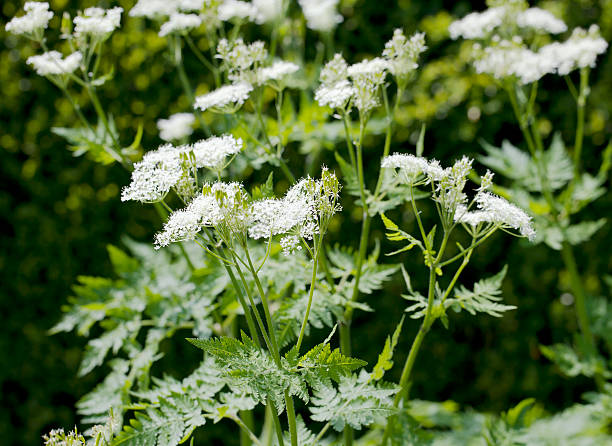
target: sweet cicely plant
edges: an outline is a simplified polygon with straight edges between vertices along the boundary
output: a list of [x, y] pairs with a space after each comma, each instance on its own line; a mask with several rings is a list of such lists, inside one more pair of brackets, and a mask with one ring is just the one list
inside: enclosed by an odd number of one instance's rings
[[[103, 335], [88, 341], [79, 372], [82, 376], [105, 364], [109, 373], [77, 406], [85, 424], [95, 425], [84, 433], [55, 430], [44, 437], [46, 445], [173, 445], [183, 443], [212, 423], [228, 420], [239, 430], [241, 445], [412, 444], [416, 428], [409, 420], [411, 377], [427, 334], [438, 320], [448, 328], [452, 310], [499, 317], [516, 307], [501, 302], [501, 286], [506, 270], [463, 286], [460, 277], [480, 248], [497, 232], [538, 240], [530, 215], [498, 194], [491, 171], [476, 177], [472, 159], [463, 156], [447, 165], [424, 157], [425, 135], [424, 126], [415, 149], [400, 146], [391, 154], [398, 115], [426, 47], [424, 34], [395, 30], [379, 56], [350, 63], [350, 57], [334, 51], [333, 32], [343, 18], [337, 11], [338, 1], [228, 0], [139, 1], [129, 12], [130, 21], [143, 17], [154, 22], [190, 107], [156, 121], [162, 145], [144, 152], [141, 126], [128, 147], [96, 91], [111, 81], [115, 66], [103, 45], [120, 26], [122, 9], [88, 8], [72, 19], [64, 15], [60, 51], [47, 49], [45, 30], [53, 14], [46, 3], [27, 2], [24, 15], [7, 23], [7, 30], [30, 38], [45, 52], [26, 61], [66, 94], [80, 125], [56, 130], [76, 152], [103, 164], [117, 163], [130, 172], [131, 180], [121, 191], [121, 200], [136, 206], [154, 206], [161, 220], [152, 244], [122, 240], [129, 251], [108, 247], [116, 278], [80, 278], [65, 316], [51, 331], [74, 331], [88, 337], [93, 327]], [[351, 329], [355, 311], [372, 311], [364, 297], [375, 292], [387, 299], [397, 299], [386, 288], [400, 269], [405, 285], [406, 313], [420, 324], [396, 384], [382, 380], [394, 366], [394, 354], [407, 320], [397, 316], [376, 363], [369, 365], [353, 352]], [[185, 338], [204, 355], [187, 376], [177, 378], [152, 372], [163, 354], [162, 343], [178, 346]], [[372, 237], [372, 225], [384, 225], [393, 253], [421, 261], [427, 285], [419, 291], [409, 278], [421, 275], [402, 264], [381, 263], [379, 242]], [[361, 226], [350, 246], [334, 245], [334, 237], [351, 224], [344, 216], [357, 216]], [[306, 34], [286, 23], [304, 24], [322, 42], [313, 61], [306, 58]], [[248, 42], [239, 33], [253, 21], [271, 40]], [[451, 27], [453, 36], [475, 32], [466, 20]], [[200, 64], [201, 75], [187, 74], [184, 61], [188, 57]], [[494, 54], [486, 48], [478, 69], [491, 65]], [[536, 189], [549, 195], [542, 175]], [[532, 101], [523, 103], [527, 117], [534, 110]], [[529, 144], [536, 162], [542, 148]], [[522, 79], [532, 74], [512, 72], [512, 79]], [[99, 124], [92, 124], [88, 104], [92, 107]], [[530, 123], [518, 112], [522, 130]], [[377, 160], [366, 169], [364, 158]], [[529, 13], [521, 23], [534, 23]], [[467, 186], [470, 175], [478, 184]]]

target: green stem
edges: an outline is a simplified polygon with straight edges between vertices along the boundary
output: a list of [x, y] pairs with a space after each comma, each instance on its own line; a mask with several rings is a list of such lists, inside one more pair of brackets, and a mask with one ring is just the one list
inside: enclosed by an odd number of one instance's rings
[[187, 34], [185, 36], [185, 40], [198, 60], [211, 71], [215, 80], [215, 84], [217, 88], [221, 86], [221, 81], [218, 68], [203, 55], [191, 37]]
[[319, 242], [315, 252], [315, 255], [313, 261], [313, 265], [311, 281], [309, 293], [308, 302], [305, 315], [302, 322], [301, 327], [296, 346], [297, 353], [299, 353], [300, 348], [302, 343], [310, 312], [312, 303], [316, 280], [317, 274], [318, 265], [319, 257], [319, 253], [321, 249], [321, 245], [322, 233], [319, 238]]
[[[240, 411], [240, 417], [234, 416], [230, 418], [237, 423], [241, 430], [240, 433], [240, 442], [241, 446], [249, 446], [253, 443], [257, 445], [262, 445], [257, 437], [252, 431], [252, 426], [253, 422], [252, 413], [249, 411]], [[244, 421], [241, 417], [246, 418]]]
[[[587, 309], [587, 296], [583, 286], [582, 280], [578, 270], [572, 247], [566, 240], [562, 244], [562, 249], [561, 251], [564, 263], [570, 275], [570, 285], [575, 297], [575, 305], [577, 317], [584, 343], [588, 350], [588, 354], [593, 357], [597, 357], [597, 349], [594, 336], [591, 330]], [[597, 387], [601, 391], [605, 385], [605, 381], [600, 372], [596, 372], [595, 379]]]

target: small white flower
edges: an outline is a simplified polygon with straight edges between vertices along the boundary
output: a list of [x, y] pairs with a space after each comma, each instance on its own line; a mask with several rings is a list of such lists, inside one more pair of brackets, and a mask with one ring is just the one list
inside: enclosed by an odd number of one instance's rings
[[87, 36], [98, 37], [103, 37], [108, 35], [120, 26], [121, 16], [124, 8], [117, 7], [107, 10], [101, 8], [93, 7], [85, 9], [82, 14], [74, 18], [74, 23], [75, 27], [74, 32], [77, 37]]
[[608, 44], [600, 35], [598, 25], [592, 25], [588, 31], [581, 28], [574, 29], [570, 38], [562, 43], [556, 42], [542, 47], [539, 52], [540, 57], [544, 60], [548, 60], [555, 65], [558, 75], [566, 75], [576, 69], [591, 67], [595, 67], [597, 57], [607, 51]]
[[173, 13], [170, 17], [168, 21], [162, 24], [160, 29], [159, 36], [163, 37], [169, 34], [177, 32], [182, 32], [190, 30], [199, 27], [202, 23], [202, 18], [196, 14]]
[[323, 85], [330, 86], [338, 83], [347, 79], [348, 75], [348, 65], [340, 53], [336, 53], [332, 59], [333, 60], [328, 61], [322, 69], [319, 78]]
[[254, 89], [251, 85], [245, 82], [240, 82], [235, 84], [224, 86], [207, 94], [200, 96], [196, 98], [194, 107], [203, 111], [210, 109], [213, 111], [223, 113], [232, 113], [242, 106], [248, 98], [250, 93]]
[[258, 82], [263, 83], [270, 81], [281, 81], [292, 74], [293, 74], [301, 68], [296, 64], [291, 62], [283, 61], [277, 61], [272, 66], [266, 67], [260, 69], [258, 75]]
[[516, 22], [519, 27], [526, 28], [530, 28], [537, 31], [541, 31], [553, 34], [558, 34], [567, 31], [567, 25], [561, 20], [556, 17], [551, 13], [543, 9], [534, 7], [535, 8], [528, 8], [527, 10], [519, 12], [516, 18]]
[[475, 227], [483, 223], [490, 223], [494, 222], [493, 214], [489, 212], [480, 210], [474, 211], [469, 211], [467, 207], [463, 204], [459, 204], [456, 208], [454, 215], [454, 220], [455, 222], [469, 225]]
[[192, 126], [195, 120], [194, 114], [188, 113], [177, 113], [172, 115], [167, 119], [161, 119], [157, 121], [157, 126], [160, 132], [160, 138], [167, 141], [179, 140], [192, 134], [193, 130]]
[[286, 257], [290, 255], [296, 251], [302, 250], [301, 242], [298, 236], [294, 235], [284, 236], [280, 241], [280, 244], [283, 249], [283, 253]]
[[26, 61], [26, 63], [32, 65], [38, 74], [42, 76], [49, 75], [60, 75], [73, 73], [80, 65], [82, 58], [82, 54], [78, 51], [71, 54], [64, 59], [60, 53], [56, 51], [50, 51], [39, 55], [29, 57]]
[[429, 162], [427, 159], [409, 154], [402, 154], [396, 153], [386, 157], [382, 160], [381, 165], [382, 168], [388, 168], [399, 169], [400, 173], [408, 179], [416, 180], [420, 174], [426, 174], [429, 168]]
[[325, 32], [332, 31], [337, 25], [343, 21], [343, 16], [337, 13], [337, 7], [340, 0], [297, 0], [302, 9], [306, 22], [307, 27], [316, 31]]
[[243, 142], [240, 138], [237, 139], [230, 135], [224, 135], [220, 137], [213, 137], [194, 143], [191, 149], [195, 156], [197, 168], [205, 167], [209, 169], [217, 171], [223, 169], [229, 156], [237, 154], [242, 150]]
[[42, 37], [42, 31], [48, 27], [48, 23], [54, 15], [52, 11], [49, 11], [49, 4], [46, 2], [25, 2], [24, 9], [26, 14], [20, 17], [14, 17], [7, 23], [5, 28], [7, 32], [19, 35], [29, 35], [33, 37]]

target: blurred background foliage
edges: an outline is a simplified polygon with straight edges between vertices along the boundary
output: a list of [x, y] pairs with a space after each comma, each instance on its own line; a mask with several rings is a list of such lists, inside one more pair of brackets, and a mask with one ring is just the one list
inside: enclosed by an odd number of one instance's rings
[[[148, 242], [160, 224], [151, 207], [119, 202], [120, 187], [128, 182], [128, 174], [118, 165], [102, 166], [84, 158], [74, 158], [63, 140], [49, 131], [52, 126], [73, 126], [75, 118], [69, 104], [57, 89], [26, 66], [25, 59], [39, 50], [4, 32], [4, 24], [22, 8], [22, 0], [2, 0], [0, 7], [0, 217], [3, 229], [0, 235], [0, 312], [0, 437], [5, 445], [36, 445], [42, 433], [56, 426], [71, 427], [77, 423], [74, 403], [100, 379], [96, 372], [78, 380], [76, 375], [84, 341], [71, 335], [47, 336], [47, 331], [57, 320], [77, 275], [111, 275], [106, 245], [119, 243], [121, 235]], [[537, 345], [571, 341], [576, 324], [570, 302], [560, 298], [568, 289], [568, 280], [557, 253], [541, 245], [528, 248], [524, 242], [500, 236], [487, 243], [472, 261], [464, 282], [497, 272], [505, 262], [511, 266], [505, 284], [505, 300], [519, 308], [501, 319], [455, 315], [448, 331], [438, 327], [430, 333], [415, 371], [413, 395], [430, 400], [451, 400], [482, 411], [499, 411], [532, 396], [552, 412], [568, 406], [595, 385], [585, 378], [565, 379], [540, 353]], [[464, 154], [473, 155], [481, 153], [480, 140], [498, 144], [505, 138], [518, 144], [523, 141], [505, 98], [487, 78], [473, 74], [467, 63], [467, 45], [449, 40], [446, 28], [452, 19], [485, 7], [484, 1], [343, 0], [344, 23], [336, 31], [335, 47], [351, 62], [379, 53], [396, 27], [427, 32], [428, 48], [414, 84], [398, 114], [399, 126], [392, 150], [411, 151], [421, 122], [427, 123], [426, 154], [447, 163]], [[126, 146], [141, 122], [144, 126], [143, 147], [148, 150], [159, 145], [155, 120], [190, 108], [171, 62], [167, 59], [165, 42], [150, 22], [124, 18], [121, 30], [113, 34], [107, 50], [118, 63], [114, 79], [99, 90], [104, 102], [114, 117]], [[612, 132], [612, 61], [609, 54], [601, 58], [592, 77], [584, 155], [585, 165], [593, 169]], [[374, 295], [368, 303], [377, 310], [376, 318], [362, 312], [354, 323], [354, 353], [372, 364], [381, 344], [394, 325], [386, 315], [398, 316], [405, 304], [398, 296], [404, 289], [400, 279], [382, 295]], [[541, 132], [561, 131], [568, 141], [574, 131], [575, 105], [562, 80], [548, 76], [541, 91]], [[609, 294], [603, 279], [612, 269], [610, 223], [577, 252], [589, 294]], [[604, 39], [612, 40], [612, 0], [561, 0], [539, 2], [558, 13], [571, 28], [599, 23]], [[74, 12], [92, 5], [132, 7], [133, 1], [50, 0], [52, 10]], [[190, 54], [185, 65], [192, 83], [205, 92], [212, 83]], [[612, 199], [609, 194], [583, 212], [584, 220], [611, 215]], [[403, 334], [396, 363], [402, 363], [417, 327], [416, 322]], [[355, 244], [350, 231], [337, 231], [329, 237], [342, 244]], [[379, 142], [372, 139], [368, 156], [377, 164]], [[420, 259], [402, 256], [408, 270], [417, 270]], [[291, 148], [287, 155], [296, 167], [301, 155]], [[196, 41], [202, 49], [208, 49], [204, 35]], [[384, 238], [377, 222], [373, 238]], [[56, 14], [49, 27], [57, 29], [60, 17]], [[320, 156], [334, 166], [330, 151]], [[257, 29], [246, 39], [257, 38]]]

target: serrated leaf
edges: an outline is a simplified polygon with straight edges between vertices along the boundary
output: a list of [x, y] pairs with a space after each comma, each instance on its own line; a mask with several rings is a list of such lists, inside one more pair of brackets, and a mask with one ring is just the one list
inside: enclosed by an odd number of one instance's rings
[[341, 354], [338, 348], [332, 350], [328, 343], [323, 343], [314, 347], [297, 361], [297, 371], [301, 374], [311, 387], [315, 387], [331, 380], [339, 382], [342, 377], [348, 375], [357, 368], [365, 366], [366, 362], [358, 359], [345, 356]]
[[516, 309], [516, 306], [500, 304], [501, 299], [501, 285], [507, 271], [507, 265], [500, 272], [494, 276], [480, 280], [474, 286], [473, 292], [461, 285], [455, 290], [455, 299], [446, 299], [445, 306], [454, 308], [457, 310], [463, 309], [474, 315], [478, 312], [483, 312], [495, 317], [501, 317], [505, 311]]
[[383, 350], [379, 355], [378, 360], [372, 371], [370, 380], [377, 381], [383, 378], [385, 372], [389, 370], [393, 367], [393, 361], [392, 361], [394, 350], [397, 344], [404, 320], [403, 315], [392, 336], [386, 338], [385, 344]]

